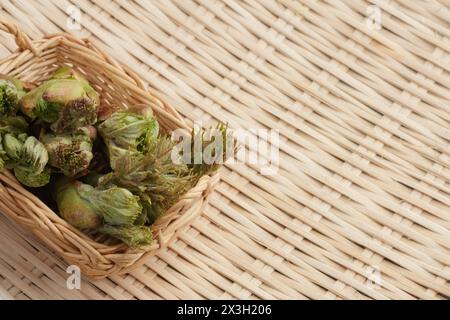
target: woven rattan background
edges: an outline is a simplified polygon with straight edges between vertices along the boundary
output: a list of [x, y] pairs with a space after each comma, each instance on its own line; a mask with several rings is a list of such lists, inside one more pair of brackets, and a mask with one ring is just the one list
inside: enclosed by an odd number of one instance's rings
[[[225, 168], [224, 176], [203, 215], [166, 250], [129, 275], [93, 282], [83, 281], [81, 290], [67, 290], [66, 285], [66, 266], [31, 236], [0, 215], [0, 297], [21, 299], [76, 298], [137, 299], [232, 298], [322, 298], [341, 299], [444, 298], [450, 296], [450, 63], [450, 2], [446, 0], [399, 0], [395, 1], [329, 0], [254, 0], [66, 1], [0, 0], [1, 19], [17, 22], [32, 39], [64, 30], [78, 36], [88, 36], [100, 47], [136, 72], [189, 120], [225, 121], [235, 128], [271, 128], [279, 130], [281, 142], [279, 175], [262, 177], [252, 165]], [[0, 33], [0, 55], [5, 56], [17, 48], [11, 36]], [[73, 30], [67, 12], [74, 12], [72, 5], [81, 10], [81, 30]]]

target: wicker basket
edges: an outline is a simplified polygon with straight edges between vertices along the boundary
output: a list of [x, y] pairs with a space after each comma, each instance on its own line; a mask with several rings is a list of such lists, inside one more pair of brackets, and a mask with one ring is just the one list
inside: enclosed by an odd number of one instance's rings
[[[35, 196], [21, 186], [10, 172], [5, 171], [0, 174], [0, 211], [12, 218], [31, 231], [69, 264], [78, 266], [84, 274], [91, 278], [98, 279], [113, 274], [125, 273], [140, 265], [148, 255], [152, 255], [165, 246], [180, 231], [186, 228], [195, 217], [200, 214], [206, 202], [207, 197], [219, 180], [219, 172], [212, 177], [206, 176], [202, 177], [196, 186], [187, 193], [162, 217], [152, 227], [155, 240], [152, 245], [138, 250], [129, 248], [123, 244], [109, 245], [97, 242], [67, 223]], [[0, 62], [0, 73], [11, 75], [27, 81], [42, 82], [57, 68], [64, 65], [74, 66], [85, 75], [96, 90], [100, 93], [102, 105], [127, 106], [144, 103], [151, 106], [163, 131], [169, 132], [176, 128], [189, 129], [179, 114], [173, 108], [148, 92], [142, 80], [128, 68], [120, 64], [86, 40], [79, 39], [67, 34], [52, 35], [36, 41], [31, 41], [15, 24], [0, 22], [1, 29], [14, 35], [19, 50]]]

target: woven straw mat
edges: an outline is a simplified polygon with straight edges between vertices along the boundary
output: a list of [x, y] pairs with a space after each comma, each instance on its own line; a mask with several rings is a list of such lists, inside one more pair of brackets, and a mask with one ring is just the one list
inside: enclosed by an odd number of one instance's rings
[[[219, 184], [203, 214], [165, 250], [128, 275], [111, 277], [96, 282], [82, 281], [80, 291], [66, 288], [66, 265], [27, 232], [0, 215], [0, 297], [20, 299], [189, 299], [442, 299], [450, 296], [450, 32], [450, 2], [446, 0], [399, 0], [395, 1], [329, 0], [261, 0], [85, 1], [49, 1], [1, 0], [1, 18], [16, 23], [33, 39], [64, 31], [79, 37], [88, 37], [98, 46], [141, 76], [155, 93], [172, 104], [190, 122], [200, 120], [205, 123], [226, 122], [233, 128], [279, 130], [279, 167], [276, 175], [262, 175], [255, 164], [228, 165]], [[17, 48], [11, 36], [0, 32], [0, 56], [5, 57]]]

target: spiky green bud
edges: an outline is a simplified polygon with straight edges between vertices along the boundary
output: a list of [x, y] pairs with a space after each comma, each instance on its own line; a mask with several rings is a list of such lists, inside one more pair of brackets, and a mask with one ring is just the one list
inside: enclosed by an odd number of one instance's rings
[[63, 174], [69, 177], [74, 177], [81, 174], [86, 173], [90, 163], [93, 158], [91, 137], [87, 135], [89, 132], [81, 132], [83, 133], [69, 134], [61, 134], [57, 135], [52, 133], [43, 134], [40, 138], [48, 152], [49, 156], [49, 164], [54, 167], [60, 169]]
[[55, 185], [55, 200], [56, 200], [60, 216], [76, 228], [83, 229], [94, 229], [98, 227], [102, 224], [102, 219], [96, 212], [90, 203], [90, 202], [81, 197], [79, 193], [79, 189], [81, 182], [68, 179], [69, 178], [60, 178]]
[[25, 82], [10, 76], [0, 74], [0, 116], [8, 116], [15, 115], [19, 108], [20, 101], [27, 91], [29, 91], [33, 86], [31, 83]]
[[44, 145], [37, 139], [33, 136], [29, 136], [26, 140], [23, 145], [21, 164], [27, 167], [31, 170], [38, 173], [42, 172], [47, 164], [48, 160], [48, 153]]
[[132, 156], [141, 153], [145, 153], [152, 142], [157, 137], [159, 130], [158, 122], [152, 115], [150, 107], [140, 106], [124, 111], [116, 112], [99, 125], [98, 129], [108, 148], [111, 168], [115, 169], [117, 159], [127, 155]]
[[118, 225], [133, 224], [136, 219], [142, 212], [142, 207], [139, 202], [139, 197], [134, 195], [128, 190], [124, 188], [112, 187], [102, 190], [98, 189], [86, 184], [81, 184], [78, 190], [81, 197], [89, 202], [99, 215], [102, 216], [105, 222], [112, 225]]
[[3, 147], [3, 148], [9, 158], [10, 159], [14, 161], [18, 161], [22, 159], [23, 143], [13, 135], [8, 133], [3, 136], [3, 141], [2, 139]]
[[128, 225], [126, 226], [117, 226], [105, 225], [98, 229], [99, 233], [100, 232], [116, 238], [120, 240], [129, 246], [129, 247], [136, 248], [151, 244], [153, 240], [153, 236], [151, 231], [149, 227], [143, 226]]
[[6, 166], [14, 170], [16, 178], [23, 184], [30, 187], [40, 187], [45, 185], [50, 181], [51, 170], [45, 167], [48, 161], [48, 155], [46, 150], [42, 143], [33, 136], [26, 137], [26, 134], [20, 134], [17, 137], [11, 134], [4, 134], [1, 140], [1, 145], [0, 156], [2, 159], [2, 167]]

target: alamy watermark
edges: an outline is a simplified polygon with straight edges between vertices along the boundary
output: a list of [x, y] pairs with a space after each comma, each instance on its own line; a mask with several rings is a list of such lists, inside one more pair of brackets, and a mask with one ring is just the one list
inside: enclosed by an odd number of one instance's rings
[[171, 158], [174, 163], [194, 164], [223, 164], [232, 165], [244, 163], [258, 169], [260, 174], [265, 175], [274, 175], [278, 172], [279, 164], [279, 150], [280, 142], [278, 130], [261, 128], [255, 129], [226, 129], [225, 133], [220, 128], [216, 128], [207, 130], [202, 129], [201, 123], [196, 122], [194, 125], [194, 134], [189, 133], [182, 129], [173, 130], [172, 137], [178, 144], [172, 149]]

